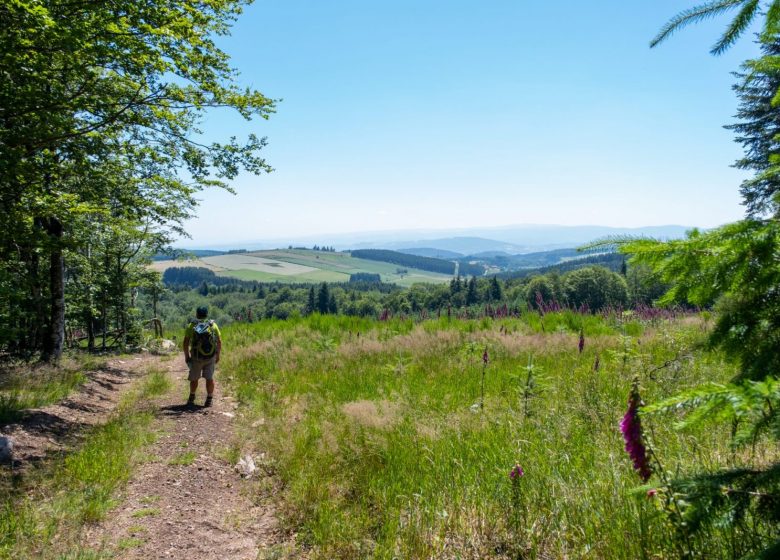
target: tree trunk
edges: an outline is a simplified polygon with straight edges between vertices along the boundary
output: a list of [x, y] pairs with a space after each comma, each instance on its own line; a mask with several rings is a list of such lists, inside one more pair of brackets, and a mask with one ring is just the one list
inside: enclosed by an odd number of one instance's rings
[[42, 356], [44, 360], [55, 363], [59, 361], [62, 355], [65, 337], [65, 311], [64, 288], [64, 256], [61, 244], [63, 233], [62, 223], [58, 219], [51, 217], [44, 222], [52, 244], [49, 260], [50, 299], [48, 333], [44, 340]]

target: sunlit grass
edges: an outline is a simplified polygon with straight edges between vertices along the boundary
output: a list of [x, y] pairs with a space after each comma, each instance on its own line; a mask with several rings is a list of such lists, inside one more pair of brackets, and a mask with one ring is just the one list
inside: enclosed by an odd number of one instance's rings
[[[626, 323], [566, 312], [502, 320], [375, 321], [343, 317], [324, 317], [233, 326], [224, 330], [228, 352], [222, 370], [230, 371], [236, 391], [248, 411], [247, 424], [263, 418], [257, 429], [243, 428], [259, 448], [265, 449], [284, 485], [281, 508], [285, 521], [317, 558], [428, 558], [432, 557], [617, 558], [665, 557], [675, 550], [659, 512], [645, 495], [627, 457], [618, 427], [634, 374], [641, 375], [646, 400], [652, 401], [707, 380], [727, 380], [734, 371], [717, 356], [698, 349], [703, 330], [695, 321], [688, 325]], [[656, 422], [653, 433], [667, 469], [711, 468], [731, 459], [726, 428], [681, 434], [672, 430], [669, 422]], [[713, 530], [702, 547], [717, 556], [736, 537]], [[513, 502], [508, 473], [517, 461], [526, 469]], [[488, 348], [484, 408], [480, 408], [482, 353]], [[579, 331], [586, 335], [583, 353], [578, 352]], [[533, 366], [533, 382], [528, 390], [528, 364]]]
[[164, 393], [169, 387], [160, 377], [161, 373], [152, 371], [133, 392], [122, 399], [116, 412], [106, 423], [90, 430], [84, 437], [82, 442], [73, 452], [49, 459], [39, 468], [29, 472], [21, 479], [14, 477], [11, 469], [4, 469], [0, 474], [0, 558], [16, 559], [35, 558], [107, 558], [105, 554], [84, 549], [79, 542], [80, 528], [85, 524], [101, 520], [116, 502], [117, 491], [132, 477], [134, 467], [140, 460], [139, 451], [155, 439], [152, 429], [153, 413], [146, 400]]
[[12, 422], [19, 419], [25, 410], [45, 406], [65, 398], [74, 390], [87, 381], [86, 372], [99, 369], [105, 365], [104, 359], [81, 355], [71, 358], [64, 358], [60, 366], [56, 367], [43, 364], [6, 366], [0, 373], [0, 424]]

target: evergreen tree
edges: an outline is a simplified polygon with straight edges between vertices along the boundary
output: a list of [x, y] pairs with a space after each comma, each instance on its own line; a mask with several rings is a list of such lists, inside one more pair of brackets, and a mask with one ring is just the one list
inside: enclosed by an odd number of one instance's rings
[[327, 314], [329, 310], [330, 296], [328, 288], [327, 283], [323, 282], [320, 286], [317, 296], [317, 311], [321, 314]]
[[308, 294], [307, 302], [305, 310], [306, 314], [310, 314], [314, 312], [317, 308], [317, 301], [313, 284], [309, 289]]
[[491, 301], [498, 302], [503, 298], [503, 294], [501, 286], [495, 274], [490, 281], [489, 293]]
[[204, 297], [209, 295], [209, 289], [208, 284], [204, 281], [201, 286], [199, 290], [199, 294]]
[[479, 297], [477, 287], [477, 280], [475, 276], [472, 276], [468, 282], [466, 297], [466, 305], [474, 305], [479, 303]]
[[780, 139], [777, 134], [780, 129], [780, 112], [777, 107], [776, 97], [780, 86], [780, 66], [773, 62], [780, 54], [780, 43], [773, 41], [760, 44], [764, 57], [743, 63], [743, 73], [737, 75], [742, 79], [740, 84], [733, 86], [740, 99], [739, 109], [736, 115], [740, 122], [726, 126], [737, 134], [736, 139], [744, 148], [745, 156], [735, 163], [735, 167], [755, 172], [753, 176], [743, 181], [740, 189], [748, 216], [755, 217], [770, 214], [777, 215], [780, 210], [780, 149]]
[[338, 312], [338, 307], [336, 298], [334, 293], [330, 293], [328, 300], [328, 305], [327, 312], [333, 314], [337, 314]]
[[[755, 75], [743, 75], [743, 87], [736, 88], [740, 99], [740, 117], [746, 120], [733, 126], [747, 153], [737, 166], [756, 171], [756, 175], [741, 186], [748, 217], [744, 220], [705, 232], [691, 231], [685, 239], [662, 242], [648, 239], [615, 240], [621, 251], [632, 256], [631, 265], [646, 264], [670, 287], [660, 303], [716, 304], [716, 323], [708, 338], [710, 346], [721, 350], [739, 365], [738, 373], [730, 385], [711, 385], [695, 388], [667, 400], [645, 407], [644, 414], [691, 411], [683, 425], [723, 422], [730, 426], [734, 448], [777, 445], [780, 438], [780, 354], [777, 350], [780, 337], [780, 267], [777, 257], [780, 253], [780, 217], [777, 211], [777, 178], [773, 163], [777, 158], [777, 104], [767, 100], [780, 98], [777, 78], [780, 74], [780, 38], [765, 31], [762, 37], [762, 58], [745, 63], [745, 68], [755, 70]], [[689, 547], [696, 544], [686, 537], [711, 524], [727, 526], [743, 534], [742, 549], [734, 558], [776, 558], [780, 556], [780, 462], [766, 455], [751, 460], [749, 453], [743, 458], [719, 469], [690, 474], [676, 473], [663, 491], [674, 500], [673, 524], [682, 529]], [[767, 24], [774, 19], [773, 30], [780, 16], [780, 2], [774, 1], [768, 9]], [[759, 2], [741, 3], [755, 10]], [[756, 214], [770, 213], [767, 219], [757, 219]]]

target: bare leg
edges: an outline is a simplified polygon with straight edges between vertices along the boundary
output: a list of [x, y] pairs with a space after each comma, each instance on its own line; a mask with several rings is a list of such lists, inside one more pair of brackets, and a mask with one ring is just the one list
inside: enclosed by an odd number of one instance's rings
[[199, 380], [196, 380], [192, 381], [191, 379], [190, 384], [190, 394], [195, 394], [197, 390], [199, 382]]
[[213, 379], [208, 379], [206, 380], [206, 384], [207, 392], [208, 396], [212, 396], [214, 392], [215, 387], [215, 383]]

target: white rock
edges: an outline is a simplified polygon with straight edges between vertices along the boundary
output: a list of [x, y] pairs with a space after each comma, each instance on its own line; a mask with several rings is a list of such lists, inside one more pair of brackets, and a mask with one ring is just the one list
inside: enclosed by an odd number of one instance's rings
[[229, 418], [234, 418], [235, 416], [235, 414], [228, 412], [221, 412], [221, 414]]
[[248, 477], [252, 475], [256, 469], [255, 463], [251, 455], [247, 455], [240, 459], [236, 465], [236, 470], [244, 477]]
[[0, 436], [0, 463], [11, 463], [13, 456], [13, 447], [14, 449], [13, 441], [10, 437], [6, 436]]
[[166, 351], [175, 351], [179, 348], [177, 348], [177, 344], [171, 340], [165, 339], [163, 339], [160, 344], [161, 350]]

